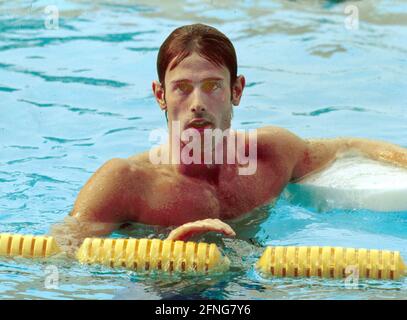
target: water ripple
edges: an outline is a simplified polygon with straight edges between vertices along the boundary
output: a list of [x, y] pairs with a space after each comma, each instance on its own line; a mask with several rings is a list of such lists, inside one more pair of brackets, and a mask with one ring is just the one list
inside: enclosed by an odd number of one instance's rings
[[86, 141], [91, 140], [91, 138], [87, 138], [71, 139], [62, 138], [52, 137], [48, 137], [44, 136], [43, 138], [46, 140], [63, 144], [68, 143], [82, 141]]
[[79, 167], [65, 166], [54, 166], [54, 168], [59, 169], [63, 169], [76, 170], [81, 172], [88, 173], [92, 174], [94, 172], [90, 171], [89, 171], [84, 168]]
[[118, 88], [128, 86], [128, 84], [123, 82], [107, 79], [101, 79], [85, 77], [69, 76], [56, 76], [46, 75], [41, 72], [37, 71], [22, 70], [17, 72], [23, 73], [39, 77], [43, 79], [48, 82], [76, 83], [80, 83], [88, 85], [99, 86], [103, 86], [114, 87]]
[[34, 37], [26, 39], [18, 38], [9, 38], [2, 40], [13, 41], [15, 43], [6, 45], [0, 47], [0, 51], [4, 51], [13, 49], [35, 47], [44, 47], [49, 45], [66, 43], [74, 41], [93, 41], [115, 43], [134, 41], [134, 37], [146, 34], [156, 33], [156, 30], [150, 30], [146, 31], [132, 32], [124, 33], [120, 33], [100, 35], [77, 36], [57, 37]]
[[1, 183], [6, 182], [13, 182], [18, 180], [16, 179], [6, 179], [0, 178], [0, 181]]
[[309, 112], [292, 112], [292, 115], [297, 116], [319, 116], [319, 115], [331, 112], [338, 111], [346, 110], [358, 112], [365, 112], [370, 111], [364, 108], [356, 107], [328, 107], [319, 109]]
[[131, 51], [142, 52], [157, 51], [160, 49], [157, 47], [127, 47], [126, 49]]
[[249, 82], [244, 86], [248, 88], [249, 87], [253, 87], [260, 84], [264, 83], [264, 81], [260, 81], [256, 82]]
[[36, 102], [23, 99], [19, 99], [18, 101], [25, 102], [41, 108], [52, 108], [50, 107], [64, 108], [72, 112], [78, 113], [79, 115], [86, 114], [93, 114], [111, 117], [122, 117], [122, 115], [117, 113], [105, 112], [98, 111], [97, 109], [81, 108], [77, 107], [73, 107], [65, 104], [43, 103]]
[[73, 146], [88, 147], [92, 146], [95, 144], [93, 143], [84, 143], [82, 144], [73, 144]]
[[310, 49], [310, 54], [322, 57], [323, 58], [330, 58], [335, 54], [341, 52], [346, 52], [347, 50], [341, 45], [319, 45]]
[[42, 56], [38, 56], [34, 55], [35, 56], [28, 56], [25, 58], [30, 59], [46, 59]]
[[67, 154], [65, 154], [61, 156], [54, 156], [36, 157], [31, 157], [19, 159], [13, 160], [6, 162], [7, 165], [17, 164], [18, 163], [22, 163], [34, 160], [41, 160], [58, 159], [66, 158]]
[[[37, 30], [42, 30], [44, 27], [44, 20], [40, 19], [16, 19], [15, 17], [10, 19], [0, 19], [0, 34], [9, 33], [15, 31], [20, 32], [23, 30], [30, 30], [28, 31]], [[68, 30], [74, 31], [78, 30], [74, 27], [67, 24], [64, 19], [59, 19], [58, 28]]]
[[257, 124], [262, 124], [262, 122], [260, 121], [244, 121], [239, 123], [242, 125]]
[[107, 135], [122, 131], [132, 130], [139, 129], [138, 127], [128, 127], [124, 128], [119, 128], [110, 130], [103, 134], [106, 135]]
[[[26, 74], [41, 78], [46, 81], [49, 82], [75, 83], [79, 83], [88, 85], [99, 86], [105, 86], [119, 88], [124, 87], [130, 85], [123, 82], [107, 79], [102, 79], [86, 77], [70, 76], [59, 76], [47, 75], [42, 72], [38, 71], [29, 70], [16, 68], [15, 66], [7, 64], [0, 64], [0, 68], [6, 69], [14, 72]], [[1, 46], [0, 49], [1, 52]]]
[[27, 146], [13, 145], [9, 145], [11, 146], [6, 146], [6, 148], [15, 148], [25, 150], [31, 149], [32, 150], [36, 150], [40, 149], [37, 147]]
[[31, 187], [35, 186], [38, 182], [57, 183], [55, 184], [64, 183], [68, 183], [68, 182], [60, 180], [55, 179], [51, 177], [45, 175], [35, 174], [27, 174], [26, 176], [31, 179], [31, 180], [27, 182], [27, 186], [28, 185]]
[[0, 86], [0, 91], [5, 92], [12, 92], [20, 90], [21, 89], [12, 88], [8, 87], [4, 87]]

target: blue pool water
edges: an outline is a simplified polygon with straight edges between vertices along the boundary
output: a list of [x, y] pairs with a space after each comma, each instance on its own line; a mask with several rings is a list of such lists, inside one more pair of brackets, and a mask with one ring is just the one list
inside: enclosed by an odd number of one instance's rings
[[[217, 27], [231, 38], [237, 50], [240, 72], [246, 76], [247, 85], [241, 105], [235, 111], [233, 126], [240, 129], [271, 125], [282, 126], [305, 138], [318, 137], [354, 136], [385, 140], [407, 147], [407, 42], [407, 7], [403, 0], [381, 1], [374, 0], [358, 1], [360, 19], [357, 31], [345, 28], [344, 1], [229, 1], [177, 1], [172, 4], [154, 0], [131, 2], [77, 0], [73, 1], [53, 1], [59, 10], [59, 29], [48, 29], [44, 26], [46, 1], [1, 2], [0, 7], [0, 232], [43, 234], [48, 232], [51, 225], [62, 220], [70, 210], [78, 192], [93, 172], [108, 159], [133, 155], [149, 148], [149, 131], [165, 126], [165, 120], [151, 94], [151, 81], [156, 79], [155, 61], [159, 45], [176, 26], [201, 21]], [[89, 299], [211, 298], [219, 299], [407, 299], [407, 281], [360, 281], [357, 286], [346, 286], [343, 281], [311, 279], [263, 279], [256, 274], [253, 265], [266, 245], [330, 245], [398, 250], [407, 260], [407, 212], [380, 213], [364, 210], [337, 210], [321, 212], [293, 205], [281, 198], [275, 204], [254, 215], [255, 221], [245, 220], [237, 227], [242, 237], [234, 240], [208, 234], [203, 240], [215, 241], [232, 260], [231, 270], [225, 275], [192, 276], [138, 275], [132, 272], [95, 266], [83, 266], [67, 260], [37, 261], [0, 258], [0, 299], [6, 299]], [[140, 226], [129, 233], [135, 236], [160, 234], [160, 229]], [[50, 287], [46, 279], [54, 265], [58, 273], [58, 286]], [[246, 240], [253, 237], [257, 246]]]

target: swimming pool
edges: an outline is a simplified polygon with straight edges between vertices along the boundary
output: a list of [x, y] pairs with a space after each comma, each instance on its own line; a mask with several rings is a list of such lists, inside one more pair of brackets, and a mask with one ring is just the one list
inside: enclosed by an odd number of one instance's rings
[[[234, 128], [247, 129], [271, 124], [284, 127], [303, 137], [354, 136], [385, 140], [407, 147], [407, 67], [407, 44], [401, 40], [407, 36], [407, 8], [402, 1], [359, 1], [359, 30], [348, 30], [345, 24], [344, 3], [339, 1], [177, 1], [170, 5], [151, 0], [137, 3], [109, 1], [97, 4], [91, 1], [55, 1], [59, 16], [59, 29], [45, 28], [47, 1], [33, 1], [0, 4], [0, 21], [0, 232], [45, 235], [52, 224], [62, 220], [69, 211], [79, 190], [94, 171], [109, 158], [126, 157], [150, 148], [148, 137], [151, 130], [165, 126], [165, 119], [151, 95], [151, 80], [156, 79], [155, 60], [159, 45], [176, 26], [195, 22], [203, 22], [217, 27], [231, 38], [237, 51], [240, 72], [246, 76], [247, 84], [241, 105], [235, 110], [233, 124]], [[242, 239], [223, 239], [215, 235], [206, 235], [204, 240], [217, 242], [233, 262], [228, 274], [201, 277], [183, 276], [141, 276], [132, 272], [95, 266], [83, 266], [63, 260], [35, 262], [28, 260], [0, 258], [0, 298], [5, 299], [51, 298], [56, 299], [132, 299], [185, 298], [242, 299], [407, 299], [407, 279], [396, 281], [359, 281], [357, 286], [346, 286], [344, 281], [309, 279], [262, 279], [252, 268], [263, 250]], [[275, 204], [256, 213], [253, 218], [241, 221], [240, 232], [246, 238], [253, 237], [261, 245], [324, 245], [399, 250], [407, 260], [407, 212], [382, 213], [365, 210], [334, 210], [322, 212], [294, 205], [281, 198]], [[134, 236], [157, 234], [163, 238], [164, 231], [154, 227], [142, 227], [128, 233]], [[57, 267], [58, 287], [48, 286], [46, 280], [53, 266]]]

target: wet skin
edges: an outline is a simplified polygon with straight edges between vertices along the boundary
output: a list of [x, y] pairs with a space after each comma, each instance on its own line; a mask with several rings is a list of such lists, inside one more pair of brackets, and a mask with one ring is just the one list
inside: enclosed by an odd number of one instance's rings
[[[70, 215], [76, 221], [67, 223], [68, 228], [56, 228], [53, 232], [57, 238], [63, 238], [63, 233], [71, 232], [81, 233], [78, 237], [107, 235], [124, 223], [128, 221], [154, 225], [171, 226], [180, 226], [169, 234], [170, 239], [186, 239], [195, 234], [211, 231], [221, 232], [228, 236], [235, 236], [234, 231], [225, 223], [221, 221], [238, 217], [249, 213], [254, 209], [275, 199], [289, 182], [298, 180], [307, 175], [322, 169], [333, 161], [338, 155], [351, 150], [359, 152], [373, 159], [393, 163], [407, 168], [407, 149], [389, 143], [355, 138], [304, 140], [285, 129], [271, 126], [257, 129], [257, 169], [253, 175], [238, 175], [238, 164], [221, 164], [208, 166], [204, 164], [152, 164], [149, 158], [149, 151], [126, 159], [111, 159], [96, 171], [79, 193]], [[229, 72], [225, 67], [215, 65], [195, 53], [185, 59], [172, 70], [167, 69], [165, 80], [165, 89], [159, 82], [153, 81], [153, 91], [160, 108], [168, 112], [168, 123], [179, 121], [182, 129], [193, 128], [206, 128], [226, 130], [230, 127], [233, 107], [239, 105], [245, 83], [244, 76], [239, 76], [231, 89]], [[158, 150], [163, 154], [171, 150], [171, 139], [168, 144], [161, 146]], [[170, 138], [173, 133], [169, 125]]]

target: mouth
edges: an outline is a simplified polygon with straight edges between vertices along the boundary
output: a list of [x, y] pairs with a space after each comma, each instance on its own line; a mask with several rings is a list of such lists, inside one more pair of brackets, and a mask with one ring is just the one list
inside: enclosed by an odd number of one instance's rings
[[187, 127], [186, 127], [187, 129], [192, 128], [199, 130], [203, 130], [205, 129], [212, 128], [212, 123], [207, 120], [203, 118], [196, 118], [194, 119], [188, 123]]

